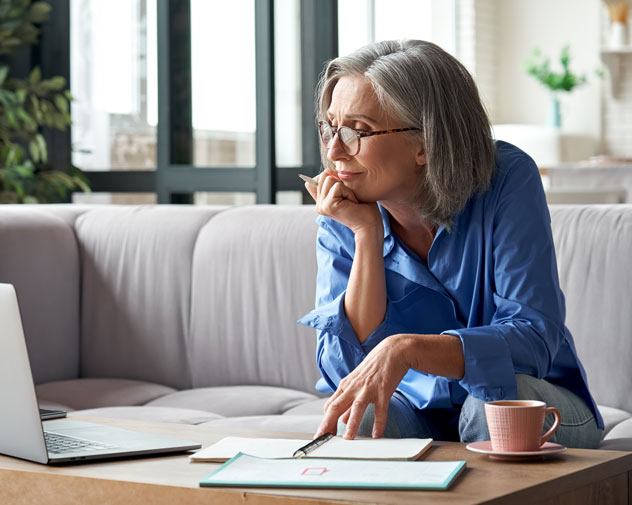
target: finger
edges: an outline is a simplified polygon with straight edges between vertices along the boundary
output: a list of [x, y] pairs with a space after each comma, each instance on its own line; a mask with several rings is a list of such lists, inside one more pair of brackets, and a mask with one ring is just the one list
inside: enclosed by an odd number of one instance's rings
[[388, 409], [389, 401], [378, 400], [374, 405], [374, 425], [372, 431], [372, 438], [380, 438], [385, 431], [388, 413]]
[[368, 405], [368, 402], [358, 399], [356, 399], [353, 403], [346, 427], [343, 438], [349, 440], [354, 439], [357, 433], [360, 423]]
[[337, 426], [339, 415], [334, 409], [329, 409], [325, 414], [318, 428], [314, 437], [316, 438], [326, 433], [337, 433]]
[[320, 175], [319, 173], [319, 177], [322, 176], [331, 176], [339, 180], [340, 180], [338, 175], [336, 171], [330, 168], [326, 168]]
[[323, 174], [323, 176], [320, 181], [317, 188], [318, 190], [319, 197], [323, 198], [330, 193], [332, 188], [339, 180], [337, 177], [331, 176], [327, 174]]
[[328, 409], [330, 408], [331, 404], [338, 400], [338, 399], [344, 392], [340, 384], [337, 389], [326, 401], [323, 408], [323, 413], [327, 413]]
[[348, 422], [349, 417], [351, 413], [351, 408], [350, 408], [340, 417], [340, 421], [341, 421], [345, 424], [349, 423]]
[[356, 197], [354, 192], [346, 186], [344, 184], [340, 179], [336, 176], [338, 183], [334, 185], [334, 190], [338, 191], [337, 196], [344, 199], [354, 203], [360, 203]]
[[345, 186], [342, 182], [338, 182], [335, 186], [335, 190], [339, 191], [338, 195], [342, 198], [355, 203], [359, 203], [355, 195], [352, 190]]
[[317, 201], [317, 188], [310, 184], [306, 182], [304, 185], [306, 189], [310, 195], [314, 200], [315, 201]]

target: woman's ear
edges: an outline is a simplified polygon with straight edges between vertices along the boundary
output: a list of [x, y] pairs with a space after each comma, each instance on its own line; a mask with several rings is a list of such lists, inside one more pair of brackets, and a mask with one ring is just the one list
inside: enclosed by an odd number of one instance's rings
[[416, 155], [416, 162], [418, 166], [425, 166], [427, 163], [427, 158], [426, 153], [423, 142], [420, 142]]

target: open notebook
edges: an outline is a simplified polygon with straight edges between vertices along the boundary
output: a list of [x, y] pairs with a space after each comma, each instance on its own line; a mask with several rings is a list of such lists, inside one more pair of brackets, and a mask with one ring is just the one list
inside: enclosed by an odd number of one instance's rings
[[[416, 460], [432, 445], [432, 439], [409, 438], [405, 439], [363, 439], [345, 440], [336, 435], [304, 457], [308, 458], [343, 459], [396, 460]], [[226, 437], [218, 442], [195, 453], [190, 456], [191, 461], [224, 462], [241, 453], [262, 458], [274, 458], [279, 459], [292, 458], [296, 450], [309, 443], [311, 440], [258, 438]]]

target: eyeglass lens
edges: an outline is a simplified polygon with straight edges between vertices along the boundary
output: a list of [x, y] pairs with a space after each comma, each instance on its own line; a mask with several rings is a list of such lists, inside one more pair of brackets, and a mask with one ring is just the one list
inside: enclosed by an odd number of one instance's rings
[[[358, 137], [356, 131], [349, 127], [340, 126], [337, 131], [339, 139], [346, 153], [354, 156], [358, 150]], [[333, 128], [328, 123], [321, 123], [320, 127], [321, 129], [321, 136], [323, 143], [327, 149], [331, 148], [335, 135]]]

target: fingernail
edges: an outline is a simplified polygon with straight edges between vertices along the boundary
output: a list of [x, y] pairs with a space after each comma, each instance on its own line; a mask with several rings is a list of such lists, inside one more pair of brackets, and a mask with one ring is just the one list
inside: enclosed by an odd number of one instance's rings
[[312, 178], [302, 174], [298, 174], [299, 177], [304, 181], [314, 187], [317, 187], [318, 185], [317, 181], [313, 179]]

